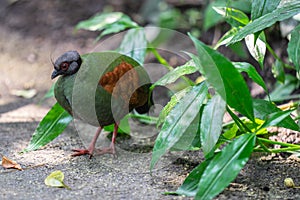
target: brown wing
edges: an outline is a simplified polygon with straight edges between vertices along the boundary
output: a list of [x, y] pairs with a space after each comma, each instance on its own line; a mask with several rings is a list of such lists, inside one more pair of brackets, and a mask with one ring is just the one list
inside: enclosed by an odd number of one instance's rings
[[131, 64], [124, 62], [123, 62], [116, 66], [113, 71], [108, 72], [102, 76], [99, 82], [100, 85], [108, 92], [114, 96], [116, 96], [121, 97], [124, 101], [125, 102], [129, 102], [129, 107], [132, 109], [139, 106], [144, 105], [148, 99], [148, 94], [147, 94], [139, 89], [139, 77], [137, 72]]

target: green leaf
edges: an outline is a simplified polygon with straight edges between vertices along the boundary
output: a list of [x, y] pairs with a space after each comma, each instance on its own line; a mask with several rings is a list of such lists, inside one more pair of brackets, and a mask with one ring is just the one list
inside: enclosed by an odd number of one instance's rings
[[201, 140], [201, 144], [204, 154], [205, 155], [206, 155], [211, 152], [218, 140], [222, 130], [222, 125], [224, 113], [225, 113], [226, 105], [224, 101], [220, 96], [216, 94], [208, 103], [204, 108], [203, 113], [201, 119], [200, 134]]
[[118, 51], [119, 52], [128, 56], [134, 59], [140, 63], [142, 65], [144, 63], [144, 59], [146, 54], [147, 46], [147, 42], [144, 30], [143, 28], [134, 28], [136, 29], [131, 29], [128, 31], [123, 39]]
[[225, 7], [213, 7], [213, 8], [215, 11], [226, 19], [226, 21], [234, 27], [243, 26], [249, 23], [249, 20], [247, 15], [241, 11], [233, 8]]
[[157, 127], [164, 123], [165, 119], [169, 113], [173, 108], [179, 101], [182, 98], [191, 90], [191, 87], [186, 87], [185, 89], [181, 90], [173, 95], [168, 103], [163, 109], [160, 113], [159, 118], [157, 123]]
[[197, 192], [199, 182], [203, 173], [210, 162], [210, 160], [205, 160], [199, 165], [191, 171], [191, 172], [186, 178], [183, 183], [177, 190], [175, 193], [180, 195], [191, 196], [195, 196]]
[[193, 65], [194, 65], [196, 66], [198, 71], [202, 74], [204, 74], [204, 72], [202, 68], [201, 69], [200, 61], [198, 56], [192, 53], [187, 52], [183, 52], [185, 53], [192, 59], [193, 63]]
[[167, 117], [157, 138], [153, 149], [152, 160], [151, 159], [150, 169], [152, 170], [154, 166], [162, 155], [163, 155], [181, 138], [183, 134], [188, 128], [194, 120], [199, 113], [201, 106], [206, 98], [208, 91], [207, 85], [204, 82], [200, 84], [192, 87], [192, 88], [170, 112]]
[[237, 125], [234, 123], [232, 127], [228, 130], [223, 133], [222, 136], [226, 138], [227, 139], [234, 139], [232, 138], [236, 137], [237, 133], [239, 129]]
[[245, 38], [245, 42], [248, 49], [252, 57], [260, 64], [261, 68], [263, 68], [263, 64], [266, 51], [266, 45], [264, 41], [265, 41], [265, 36], [264, 31], [263, 33], [262, 31], [256, 39], [254, 34], [247, 35]]
[[248, 160], [253, 150], [255, 144], [256, 136], [255, 134], [244, 134], [223, 148], [221, 152], [215, 155], [209, 163], [202, 175], [198, 185], [197, 193], [194, 199], [211, 199], [217, 195], [234, 180], [240, 171], [244, 166]]
[[146, 124], [150, 125], [154, 125], [157, 124], [158, 118], [158, 117], [151, 116], [146, 114], [140, 114], [134, 110], [133, 113], [129, 113], [128, 116], [131, 118], [139, 120], [140, 122]]
[[[260, 99], [253, 99], [254, 111], [255, 117], [264, 120], [266, 120], [268, 116], [274, 113], [282, 112], [276, 105], [268, 101]], [[277, 124], [276, 126], [291, 129], [297, 131], [299, 131], [299, 127], [295, 122], [295, 121], [289, 116], [287, 117], [278, 123]]]
[[262, 16], [271, 12], [276, 9], [281, 0], [252, 0], [251, 18], [253, 20], [254, 20]]
[[252, 100], [249, 90], [245, 81], [242, 76], [235, 68], [232, 63], [228, 60], [222, 55], [216, 51], [210, 48], [198, 40], [194, 36], [189, 35], [193, 42], [198, 52], [199, 59], [201, 66], [198, 68], [202, 68], [207, 81], [211, 86], [213, 86], [218, 93], [229, 106], [230, 106], [253, 121], [254, 119]]
[[233, 64], [238, 71], [241, 72], [246, 72], [251, 79], [256, 83], [262, 87], [265, 91], [267, 94], [268, 92], [268, 90], [266, 86], [264, 81], [255, 68], [250, 63], [242, 62], [233, 62]]
[[227, 45], [232, 44], [241, 40], [244, 39], [247, 35], [255, 33], [273, 25], [275, 22], [284, 20], [289, 18], [299, 13], [300, 11], [300, 5], [298, 1], [299, 0], [295, 0], [293, 1], [288, 1], [279, 6], [272, 12], [264, 15], [258, 18], [251, 22], [241, 29], [240, 30], [232, 39]]
[[157, 86], [164, 86], [171, 83], [175, 82], [176, 80], [182, 76], [187, 74], [191, 74], [197, 71], [198, 69], [195, 65], [194, 61], [192, 60], [190, 60], [183, 65], [175, 68], [175, 69], [171, 71], [166, 74], [151, 86], [151, 90], [152, 89]]
[[136, 28], [139, 26], [134, 22], [126, 15], [120, 12], [112, 12], [110, 13], [101, 13], [94, 16], [87, 20], [82, 21], [80, 22], [76, 25], [76, 29], [83, 29], [93, 31], [102, 31], [104, 30], [98, 39], [103, 36], [108, 34], [115, 33], [119, 32], [128, 28]]
[[[279, 124], [288, 117], [289, 117], [291, 113], [294, 110], [287, 110], [285, 111], [280, 111], [273, 113], [272, 113], [268, 116], [267, 117], [265, 123], [259, 128], [264, 128], [272, 126], [278, 126], [278, 124]], [[298, 131], [300, 130], [298, 126], [298, 128], [297, 132]]]
[[194, 150], [199, 150], [201, 145], [200, 142], [200, 118], [202, 109], [201, 108], [198, 114], [190, 124], [189, 126], [182, 135], [179, 139], [170, 149], [170, 151], [175, 151]]
[[291, 33], [291, 38], [288, 45], [288, 49], [287, 49], [290, 60], [292, 61], [299, 75], [300, 71], [300, 23], [299, 25], [295, 27], [293, 31]]
[[52, 141], [54, 139], [63, 132], [63, 131], [72, 120], [73, 119], [71, 115], [67, 112], [57, 103], [50, 109], [50, 110], [42, 120], [39, 124], [34, 133], [29, 144], [22, 152], [27, 152], [31, 151], [36, 150]]
[[63, 187], [69, 189], [71, 189], [63, 182], [64, 178], [64, 175], [62, 171], [59, 170], [52, 172], [49, 176], [48, 175], [44, 181], [47, 186], [54, 187]]
[[239, 28], [235, 27], [232, 27], [229, 31], [225, 33], [217, 43], [214, 48], [215, 49], [219, 48], [220, 46], [225, 45], [232, 39], [234, 35], [238, 32]]
[[240, 0], [230, 1], [218, 0], [214, 0], [216, 1], [211, 1], [206, 7], [205, 11], [204, 12], [204, 23], [203, 21], [204, 30], [206, 30], [212, 27], [223, 20], [222, 15], [221, 17], [218, 13], [217, 14], [213, 8], [214, 7], [229, 7], [237, 9], [247, 13], [250, 12], [251, 4], [251, 2], [250, 1]]
[[274, 76], [279, 82], [284, 83], [285, 81], [284, 63], [281, 61], [277, 59], [276, 60], [275, 62], [272, 66], [272, 72]]

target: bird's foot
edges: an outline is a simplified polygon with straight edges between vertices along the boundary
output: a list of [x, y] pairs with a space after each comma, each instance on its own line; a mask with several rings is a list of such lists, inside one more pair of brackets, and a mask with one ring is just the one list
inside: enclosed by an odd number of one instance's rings
[[72, 151], [76, 152], [70, 156], [76, 157], [75, 156], [89, 155], [89, 156], [91, 159], [93, 155], [99, 155], [108, 154], [112, 154], [115, 158], [116, 156], [116, 152], [114, 144], [111, 144], [109, 147], [100, 149], [92, 149], [94, 150], [87, 149], [73, 149]]
[[108, 154], [112, 154], [115, 158], [116, 156], [116, 152], [114, 144], [111, 144], [109, 147], [100, 149], [95, 149], [94, 153], [95, 151], [94, 155], [99, 155]]
[[76, 156], [89, 155], [90, 159], [93, 155], [93, 151], [92, 151], [88, 149], [73, 149], [72, 151], [76, 152], [71, 155], [71, 156], [75, 157]]

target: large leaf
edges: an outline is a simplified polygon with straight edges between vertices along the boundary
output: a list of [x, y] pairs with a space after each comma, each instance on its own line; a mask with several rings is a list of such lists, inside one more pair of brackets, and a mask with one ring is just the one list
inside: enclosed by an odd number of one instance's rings
[[205, 156], [206, 155], [213, 149], [213, 148], [217, 142], [221, 133], [222, 129], [222, 125], [224, 113], [225, 113], [226, 105], [224, 101], [220, 96], [216, 94], [211, 100], [204, 108], [203, 113], [201, 119], [200, 133], [201, 141], [201, 145]]
[[254, 119], [252, 100], [249, 90], [245, 81], [242, 76], [233, 65], [233, 64], [218, 52], [210, 48], [198, 40], [194, 37], [190, 35], [190, 37], [193, 41], [196, 48], [198, 52], [199, 59], [201, 66], [198, 66], [203, 69], [204, 73], [208, 83], [214, 87], [215, 89], [224, 100], [230, 106], [253, 121]]
[[128, 56], [134, 59], [140, 63], [142, 65], [144, 62], [144, 60], [147, 48], [147, 42], [144, 30], [143, 28], [136, 28], [134, 29], [130, 29], [126, 34], [118, 50], [119, 52]]
[[241, 72], [246, 72], [251, 79], [256, 83], [262, 87], [265, 91], [267, 94], [268, 92], [268, 90], [266, 86], [264, 81], [255, 68], [250, 63], [242, 62], [233, 62], [233, 64], [238, 71]]
[[281, 0], [252, 0], [251, 18], [253, 20], [254, 20], [266, 14], [271, 12], [276, 9]]
[[180, 99], [184, 97], [187, 92], [191, 90], [191, 87], [186, 87], [185, 89], [181, 90], [173, 95], [170, 100], [167, 104], [162, 110], [159, 115], [159, 118], [157, 123], [157, 127], [161, 125], [165, 120], [165, 119], [169, 113], [173, 108], [179, 101]]
[[184, 64], [184, 65], [177, 67], [173, 70], [169, 72], [162, 77], [150, 87], [153, 88], [156, 86], [164, 86], [166, 85], [174, 82], [179, 78], [184, 75], [191, 74], [197, 71], [198, 69], [195, 65], [194, 61], [192, 60], [189, 61]]
[[202, 162], [202, 163], [192, 170], [192, 171], [186, 178], [183, 183], [177, 190], [175, 193], [180, 195], [191, 196], [195, 196], [197, 192], [199, 182], [203, 173], [210, 162], [209, 160], [206, 160]]
[[[255, 117], [260, 119], [265, 120], [269, 117], [270, 114], [275, 113], [282, 112], [276, 105], [268, 101], [260, 99], [253, 99], [254, 111]], [[276, 124], [276, 126], [291, 129], [297, 131], [299, 131], [299, 127], [295, 122], [290, 116], [288, 116]]]
[[197, 86], [193, 86], [191, 90], [187, 93], [170, 112], [167, 117], [157, 138], [153, 149], [152, 158], [150, 166], [150, 169], [152, 169], [162, 155], [164, 155], [182, 136], [192, 123], [197, 115], [198, 115], [202, 104], [206, 98], [208, 90], [206, 83], [203, 82]]
[[189, 126], [182, 135], [179, 139], [170, 149], [170, 151], [176, 151], [195, 150], [199, 150], [201, 145], [200, 142], [200, 117], [202, 113], [203, 109], [201, 108], [198, 114], [190, 124]]
[[284, 20], [289, 18], [299, 13], [300, 11], [300, 4], [298, 0], [295, 0], [291, 1], [287, 1], [281, 5], [280, 5], [272, 12], [262, 16], [249, 23], [238, 32], [232, 39], [228, 44], [229, 45], [239, 41], [245, 38], [248, 34], [253, 34], [266, 28], [272, 26], [275, 22]]
[[128, 28], [135, 28], [139, 26], [134, 22], [126, 15], [120, 12], [109, 12], [111, 13], [98, 14], [94, 16], [89, 19], [79, 22], [76, 26], [76, 29], [83, 29], [93, 31], [103, 31], [98, 39], [103, 36], [106, 35], [119, 32]]
[[[265, 128], [271, 126], [277, 126], [279, 124], [288, 117], [289, 117], [291, 113], [294, 110], [288, 110], [284, 111], [280, 111], [273, 113], [272, 112], [269, 116], [268, 115], [266, 120], [265, 122], [261, 127], [261, 128]], [[298, 126], [298, 128], [297, 132], [298, 131], [300, 130]]]
[[250, 134], [245, 134], [236, 139], [229, 144], [223, 148], [221, 152], [215, 155], [209, 163], [202, 175], [198, 185], [197, 193], [195, 199], [211, 199], [220, 193], [223, 189], [229, 185], [232, 180], [234, 180], [240, 171], [244, 166], [248, 160], [253, 150], [255, 144], [256, 136], [255, 134], [249, 133]]
[[22, 152], [26, 152], [36, 150], [52, 141], [54, 139], [63, 132], [63, 131], [71, 121], [73, 119], [71, 115], [67, 112], [57, 103], [50, 109], [50, 110], [42, 120], [39, 124], [34, 133], [29, 144]]
[[287, 49], [289, 57], [295, 66], [296, 69], [299, 75], [300, 71], [300, 25], [299, 25], [294, 28], [294, 29], [291, 33], [291, 37], [290, 41], [288, 45], [288, 49]]

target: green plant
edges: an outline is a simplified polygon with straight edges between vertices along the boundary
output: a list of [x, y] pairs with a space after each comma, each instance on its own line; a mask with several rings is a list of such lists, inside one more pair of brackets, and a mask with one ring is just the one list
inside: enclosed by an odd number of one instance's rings
[[[123, 52], [143, 64], [146, 53], [152, 53], [160, 63], [166, 66], [171, 71], [152, 85], [152, 89], [158, 85], [170, 84], [179, 78], [183, 79], [189, 86], [176, 93], [161, 112], [157, 120], [161, 130], [154, 145], [150, 169], [152, 170], [157, 162], [166, 152], [176, 150], [187, 150], [202, 149], [206, 159], [192, 171], [175, 193], [180, 195], [193, 196], [197, 199], [211, 199], [217, 195], [233, 181], [248, 160], [253, 151], [261, 151], [271, 153], [300, 151], [300, 145], [272, 141], [268, 139], [267, 127], [274, 126], [283, 127], [294, 130], [299, 132], [299, 125], [295, 123], [300, 117], [292, 119], [291, 115], [299, 106], [299, 101], [290, 104], [287, 109], [281, 110], [273, 101], [274, 93], [268, 94], [268, 90], [263, 79], [251, 64], [244, 62], [232, 62], [216, 50], [220, 45], [231, 45], [244, 39], [251, 54], [263, 69], [266, 49], [276, 58], [277, 80], [291, 85], [289, 90], [277, 88], [277, 93], [283, 91], [287, 93], [286, 97], [279, 100], [281, 101], [293, 98], [290, 94], [299, 84], [300, 26], [295, 27], [291, 34], [291, 38], [287, 51], [292, 64], [286, 63], [279, 58], [268, 43], [265, 29], [280, 21], [293, 17], [300, 12], [300, 4], [297, 0], [285, 2], [264, 0], [252, 0], [251, 19], [242, 11], [229, 7], [230, 3], [222, 7], [212, 7], [217, 12], [231, 25], [231, 29], [223, 36], [213, 48], [206, 45], [190, 34], [189, 35], [197, 51], [197, 55], [189, 54], [191, 60], [174, 70], [170, 65], [146, 39], [144, 29], [133, 22], [126, 15], [119, 13], [111, 13], [97, 16], [78, 24], [77, 28], [103, 31], [101, 35], [117, 32], [129, 28], [136, 28], [128, 31], [118, 51]], [[251, 79], [263, 88], [268, 96], [266, 100], [252, 98], [248, 87], [240, 72], [245, 72]], [[206, 78], [202, 82], [196, 83], [184, 76], [196, 72], [200, 72]], [[53, 137], [49, 131], [47, 138], [43, 132], [47, 131], [48, 127], [43, 125], [43, 120], [37, 129], [36, 134], [42, 135], [50, 141]], [[57, 119], [52, 121], [52, 125], [56, 126], [54, 122], [69, 123], [69, 116], [56, 115]], [[224, 124], [222, 119], [226, 111], [231, 116], [232, 122]], [[284, 68], [293, 69], [299, 78], [285, 74]], [[35, 144], [41, 141], [38, 136], [33, 136], [31, 144]], [[53, 109], [60, 109], [56, 104], [44, 119], [54, 114]], [[284, 148], [276, 149], [272, 148], [273, 144], [280, 144]], [[119, 17], [119, 20], [111, 21], [105, 19], [110, 17]], [[58, 130], [63, 131], [64, 126]], [[35, 148], [27, 148], [28, 151]]]

